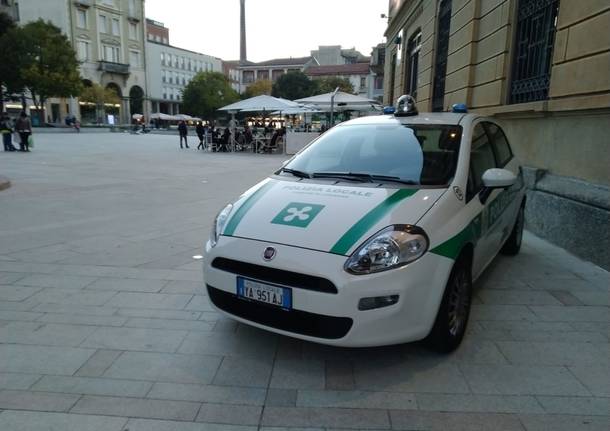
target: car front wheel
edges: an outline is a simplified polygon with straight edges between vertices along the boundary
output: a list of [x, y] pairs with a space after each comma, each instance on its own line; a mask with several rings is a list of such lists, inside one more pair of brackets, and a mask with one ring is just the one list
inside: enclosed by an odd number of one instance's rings
[[434, 325], [430, 333], [426, 339], [426, 342], [432, 349], [442, 353], [448, 353], [456, 349], [461, 342], [465, 333], [470, 311], [472, 295], [472, 286], [470, 262], [463, 257], [456, 261], [449, 277]]

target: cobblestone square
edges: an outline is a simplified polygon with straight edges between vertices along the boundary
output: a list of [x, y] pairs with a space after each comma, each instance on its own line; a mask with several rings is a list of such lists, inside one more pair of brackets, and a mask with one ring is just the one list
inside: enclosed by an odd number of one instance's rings
[[499, 256], [477, 283], [468, 334], [459, 349], [447, 357], [431, 353], [418, 343], [380, 348], [341, 349], [304, 342], [264, 332], [221, 317], [212, 309], [203, 286], [200, 262], [192, 257], [201, 254], [214, 216], [222, 206], [281, 165], [288, 156], [208, 153], [178, 148], [178, 136], [113, 133], [39, 133], [32, 153], [0, 153], [0, 175], [10, 178], [13, 186], [0, 194], [0, 430], [216, 431], [348, 429], [442, 431], [447, 430], [570, 431], [610, 429], [609, 273], [527, 232], [521, 253], [515, 257]]

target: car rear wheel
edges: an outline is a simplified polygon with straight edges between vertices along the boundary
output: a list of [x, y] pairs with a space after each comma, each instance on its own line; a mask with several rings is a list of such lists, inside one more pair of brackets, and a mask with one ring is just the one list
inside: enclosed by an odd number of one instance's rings
[[472, 295], [472, 284], [470, 263], [468, 259], [462, 257], [455, 263], [448, 280], [434, 325], [426, 340], [429, 347], [441, 353], [448, 353], [456, 349], [461, 342], [465, 333], [470, 311]]
[[524, 207], [525, 206], [521, 205], [512, 231], [510, 235], [501, 249], [501, 253], [507, 255], [515, 255], [519, 253], [521, 245], [524, 226]]

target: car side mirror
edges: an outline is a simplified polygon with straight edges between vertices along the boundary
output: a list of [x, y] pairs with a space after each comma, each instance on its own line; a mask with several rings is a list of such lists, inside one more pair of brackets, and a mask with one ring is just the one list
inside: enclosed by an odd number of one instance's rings
[[484, 204], [494, 189], [501, 188], [506, 188], [515, 184], [517, 180], [517, 176], [512, 172], [506, 169], [492, 168], [485, 171], [482, 176], [482, 182], [484, 187], [479, 196], [482, 204]]
[[509, 187], [515, 184], [517, 177], [514, 173], [505, 169], [493, 168], [485, 171], [482, 176], [482, 181], [483, 185], [487, 188], [504, 188]]

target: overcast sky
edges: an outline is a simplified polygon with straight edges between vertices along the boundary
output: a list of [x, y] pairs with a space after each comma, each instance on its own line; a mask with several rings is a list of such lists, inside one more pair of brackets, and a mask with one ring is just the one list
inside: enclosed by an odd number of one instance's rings
[[[247, 55], [250, 61], [262, 61], [274, 58], [306, 56], [319, 45], [342, 45], [344, 49], [354, 47], [366, 55], [370, 55], [371, 48], [384, 40], [383, 34], [388, 22], [379, 16], [388, 12], [388, 0], [246, 0]], [[175, 46], [230, 60], [239, 60], [239, 0], [145, 0], [146, 17], [163, 23], [170, 29], [170, 43]]]

